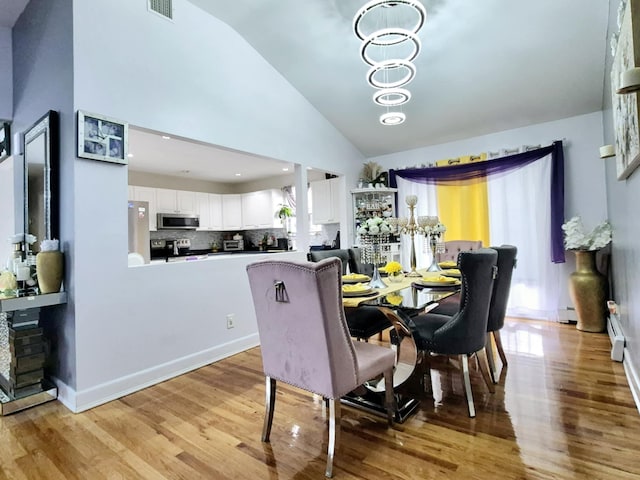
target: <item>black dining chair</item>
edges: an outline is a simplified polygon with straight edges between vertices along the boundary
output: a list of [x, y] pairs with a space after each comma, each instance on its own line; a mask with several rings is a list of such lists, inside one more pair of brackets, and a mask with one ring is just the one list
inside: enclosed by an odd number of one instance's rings
[[[345, 249], [328, 249], [326, 250], [311, 250], [307, 255], [307, 260], [314, 262], [318, 262], [327, 258], [336, 257], [340, 259], [342, 264], [342, 274], [346, 275], [350, 260], [349, 251]], [[359, 273], [357, 272], [350, 272], [353, 273]]]
[[[350, 308], [345, 310], [347, 324], [352, 337], [365, 341], [372, 336], [376, 335], [392, 326], [387, 317], [376, 306], [360, 306], [356, 308]], [[347, 273], [347, 265], [351, 265], [355, 258], [351, 252], [352, 249], [334, 249], [330, 250], [324, 250], [310, 251], [307, 259], [313, 262], [318, 262], [327, 258], [336, 257], [340, 259], [342, 263], [342, 271], [343, 275]], [[362, 271], [356, 270], [350, 266], [349, 269], [351, 273], [363, 273]]]
[[[508, 363], [501, 340], [500, 331], [504, 325], [511, 284], [513, 270], [516, 264], [517, 247], [510, 245], [502, 245], [489, 247], [498, 253], [497, 264], [497, 276], [494, 282], [488, 316], [486, 346], [488, 364], [493, 383], [498, 383], [498, 377], [494, 352], [492, 345], [492, 338], [504, 368]], [[460, 294], [457, 293], [440, 302], [438, 306], [432, 309], [430, 313], [452, 316], [460, 310]]]
[[473, 251], [461, 252], [458, 257], [458, 263], [461, 273], [460, 309], [452, 316], [430, 313], [419, 315], [412, 318], [410, 324], [415, 342], [420, 353], [424, 376], [425, 386], [431, 381], [430, 370], [430, 354], [457, 355], [461, 366], [461, 374], [467, 400], [470, 418], [476, 416], [469, 373], [469, 357], [476, 356], [484, 380], [490, 392], [495, 391], [488, 369], [488, 362], [485, 349], [488, 315], [495, 275], [498, 253], [492, 249], [480, 249]]
[[498, 247], [490, 247], [498, 252], [497, 267], [497, 276], [494, 283], [488, 318], [486, 344], [487, 354], [491, 376], [494, 383], [498, 383], [498, 378], [494, 353], [491, 342], [491, 338], [493, 338], [497, 351], [502, 363], [504, 369], [508, 364], [502, 343], [500, 332], [504, 325], [512, 278], [513, 270], [516, 267], [517, 247], [510, 245], [502, 245]]

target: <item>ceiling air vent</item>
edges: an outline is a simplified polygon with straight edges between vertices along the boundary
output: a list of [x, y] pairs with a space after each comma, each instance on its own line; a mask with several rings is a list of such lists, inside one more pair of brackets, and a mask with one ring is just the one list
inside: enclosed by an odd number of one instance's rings
[[172, 0], [148, 0], [148, 9], [168, 19], [173, 20], [173, 15]]

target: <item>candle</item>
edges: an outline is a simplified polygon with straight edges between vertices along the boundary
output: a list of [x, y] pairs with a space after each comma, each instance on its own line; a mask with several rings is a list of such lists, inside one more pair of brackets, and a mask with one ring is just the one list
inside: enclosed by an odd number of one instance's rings
[[23, 265], [18, 265], [16, 269], [16, 279], [19, 281], [25, 281], [29, 279], [30, 277], [30, 270], [29, 266]]
[[615, 156], [615, 149], [613, 145], [603, 145], [605, 146], [601, 146], [599, 150], [601, 159], [602, 158], [606, 158], [610, 157]]

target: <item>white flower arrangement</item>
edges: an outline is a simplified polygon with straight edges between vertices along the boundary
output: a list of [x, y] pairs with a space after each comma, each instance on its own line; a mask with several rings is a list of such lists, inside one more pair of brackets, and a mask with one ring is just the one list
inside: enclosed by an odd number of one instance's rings
[[43, 240], [41, 243], [41, 251], [57, 251], [59, 248], [59, 240], [55, 239], [52, 239], [48, 240]]
[[610, 243], [612, 239], [612, 230], [610, 224], [606, 221], [596, 226], [592, 232], [588, 234], [585, 233], [581, 218], [578, 216], [574, 216], [562, 225], [562, 229], [565, 234], [565, 248], [569, 250], [581, 250], [592, 251], [601, 249]]
[[372, 217], [363, 222], [358, 229], [357, 233], [360, 235], [376, 235], [389, 234], [393, 232], [393, 230], [387, 220], [380, 217]]

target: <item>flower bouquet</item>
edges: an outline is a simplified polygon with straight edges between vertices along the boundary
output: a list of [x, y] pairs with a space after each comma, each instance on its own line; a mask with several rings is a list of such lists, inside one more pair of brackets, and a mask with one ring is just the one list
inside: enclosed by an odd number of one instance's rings
[[393, 282], [398, 282], [402, 280], [403, 274], [402, 267], [400, 263], [396, 261], [389, 261], [381, 270], [387, 273], [389, 280]]
[[360, 225], [357, 231], [358, 234], [362, 236], [371, 235], [388, 235], [392, 233], [393, 229], [387, 220], [377, 216], [368, 219]]
[[585, 234], [584, 227], [580, 216], [575, 216], [562, 225], [562, 229], [565, 234], [565, 247], [569, 250], [574, 250], [593, 251], [598, 250], [608, 245], [612, 239], [612, 230], [610, 224], [606, 221], [596, 226], [592, 232]]

